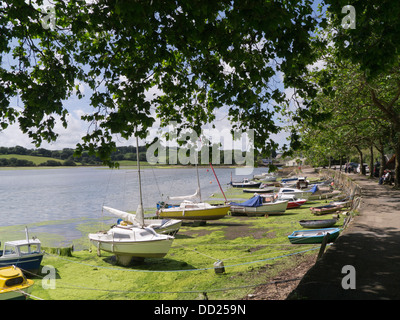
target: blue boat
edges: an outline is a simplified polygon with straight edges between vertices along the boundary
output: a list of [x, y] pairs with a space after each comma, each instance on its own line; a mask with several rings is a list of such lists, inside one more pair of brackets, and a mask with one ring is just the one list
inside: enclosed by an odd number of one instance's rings
[[299, 179], [296, 177], [293, 178], [282, 178], [281, 181], [283, 183], [291, 182], [296, 181]]
[[4, 249], [0, 251], [0, 268], [13, 265], [21, 269], [25, 273], [31, 274], [32, 273], [36, 274], [39, 271], [40, 265], [45, 251], [41, 251], [41, 243], [39, 239], [27, 239], [23, 240], [9, 241], [4, 243]]
[[293, 244], [317, 244], [322, 242], [325, 236], [328, 235], [328, 242], [332, 242], [338, 237], [340, 232], [340, 228], [322, 228], [324, 229], [303, 230], [299, 230], [295, 231], [290, 235], [288, 237], [289, 241]]

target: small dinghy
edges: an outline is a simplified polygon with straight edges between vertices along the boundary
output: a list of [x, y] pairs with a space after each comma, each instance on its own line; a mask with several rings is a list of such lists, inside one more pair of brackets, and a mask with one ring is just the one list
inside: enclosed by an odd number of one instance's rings
[[294, 231], [291, 235], [288, 236], [289, 241], [293, 244], [317, 244], [321, 243], [326, 235], [328, 235], [328, 242], [332, 242], [338, 237], [340, 232], [340, 228], [324, 228], [326, 229], [303, 230]]
[[4, 249], [0, 251], [0, 268], [9, 266], [13, 265], [19, 268], [24, 272], [28, 274], [34, 274], [38, 273], [45, 252], [41, 250], [41, 242], [36, 237], [29, 239], [28, 230], [29, 229], [25, 228], [26, 235], [26, 239], [20, 240], [10, 241], [4, 242]]
[[300, 220], [299, 222], [302, 227], [307, 228], [313, 229], [316, 228], [327, 228], [331, 227], [335, 225], [337, 221], [336, 219], [325, 219], [321, 220]]
[[344, 207], [340, 205], [335, 205], [329, 204], [324, 206], [312, 207], [310, 208], [311, 212], [315, 215], [320, 215], [329, 213], [333, 213], [342, 209]]
[[262, 182], [250, 181], [246, 178], [241, 182], [235, 182], [231, 181], [229, 184], [233, 187], [238, 188], [259, 188]]

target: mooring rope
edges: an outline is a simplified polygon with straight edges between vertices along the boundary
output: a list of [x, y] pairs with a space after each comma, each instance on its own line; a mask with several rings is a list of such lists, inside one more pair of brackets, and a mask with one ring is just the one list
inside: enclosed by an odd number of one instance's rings
[[[65, 289], [77, 289], [95, 291], [100, 291], [114, 293], [125, 293], [148, 294], [191, 294], [208, 293], [233, 290], [237, 290], [249, 288], [255, 288], [261, 286], [284, 283], [301, 280], [301, 276], [296, 278], [294, 278], [283, 280], [276, 280], [270, 281], [266, 283], [262, 283], [249, 285], [239, 286], [224, 288], [220, 288], [197, 290], [171, 291], [143, 291], [127, 290], [107, 289], [87, 287], [68, 283], [63, 283], [62, 282], [60, 286], [60, 280], [57, 281], [57, 287]], [[41, 300], [45, 300], [41, 298], [28, 293], [20, 289], [18, 289], [21, 293], [34, 299]], [[43, 279], [45, 276], [35, 275], [38, 277]]]
[[[91, 267], [92, 268], [97, 268], [102, 269], [122, 271], [133, 272], [158, 273], [179, 272], [190, 272], [201, 271], [212, 270], [215, 268], [213, 267], [200, 268], [192, 269], [170, 270], [150, 270], [128, 269], [118, 268], [114, 267], [100, 266], [77, 261], [52, 254], [46, 253], [47, 255], [55, 257], [59, 259]], [[224, 266], [226, 268], [239, 266], [251, 264], [268, 261], [287, 257], [308, 252], [319, 249], [319, 247], [313, 248], [296, 252], [269, 258], [252, 261]]]
[[[256, 287], [284, 283], [301, 280], [301, 276], [296, 278], [289, 279], [283, 280], [276, 280], [265, 283], [261, 283], [257, 284], [240, 286], [224, 288], [196, 290], [174, 291], [142, 291], [128, 290], [106, 289], [96, 288], [80, 286], [79, 285], [63, 284], [60, 286], [64, 289], [74, 289], [74, 290], [78, 289], [94, 291], [100, 291], [114, 293], [125, 293], [148, 294], [191, 294], [208, 293], [233, 290], [237, 290], [249, 288], [254, 288]], [[69, 285], [71, 287], [65, 287]]]

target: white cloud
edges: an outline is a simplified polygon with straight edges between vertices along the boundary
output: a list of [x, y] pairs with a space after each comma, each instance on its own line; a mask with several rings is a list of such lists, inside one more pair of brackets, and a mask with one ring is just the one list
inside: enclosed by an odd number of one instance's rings
[[[57, 150], [65, 148], [74, 148], [81, 138], [86, 132], [87, 128], [87, 124], [79, 118], [83, 114], [83, 110], [76, 110], [67, 116], [68, 127], [64, 128], [58, 118], [56, 116], [56, 122], [54, 131], [59, 134], [57, 141], [52, 143], [44, 142], [42, 143], [41, 147], [53, 150]], [[11, 147], [18, 145], [28, 149], [35, 149], [36, 147], [32, 142], [28, 135], [23, 133], [19, 127], [19, 123], [14, 123], [4, 130], [0, 132], [0, 146]]]

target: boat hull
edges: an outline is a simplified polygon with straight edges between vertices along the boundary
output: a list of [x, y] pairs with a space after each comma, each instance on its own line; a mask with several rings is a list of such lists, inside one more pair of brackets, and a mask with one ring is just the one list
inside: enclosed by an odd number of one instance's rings
[[310, 199], [311, 195], [311, 192], [305, 191], [283, 191], [285, 192], [279, 191], [278, 196], [278, 197], [282, 198], [286, 196], [289, 197], [294, 197], [300, 199], [312, 200]]
[[146, 226], [147, 226], [154, 229], [157, 233], [162, 234], [171, 235], [175, 235], [179, 230], [182, 224], [182, 220], [162, 219], [145, 219]]
[[257, 183], [237, 183], [233, 182], [231, 183], [232, 187], [237, 188], [259, 188], [261, 184], [261, 182]]
[[116, 254], [114, 255], [126, 256], [131, 258], [135, 257], [140, 258], [161, 258], [165, 256], [168, 252], [173, 242], [173, 238], [169, 239], [163, 239], [159, 240], [136, 242], [133, 246], [131, 242], [114, 240], [104, 239], [99, 235], [95, 234], [91, 234], [89, 238], [90, 238], [91, 243], [99, 249], [108, 252]]
[[340, 230], [339, 228], [327, 228], [323, 229], [303, 230], [294, 231], [292, 234], [288, 236], [289, 241], [293, 244], [317, 244], [322, 243], [324, 238], [328, 233], [328, 242], [332, 242], [339, 236]]
[[27, 295], [31, 293], [32, 287], [35, 281], [28, 279], [26, 279], [21, 269], [14, 266], [8, 266], [0, 268], [0, 300], [25, 300]]
[[322, 192], [317, 192], [311, 195], [310, 194], [309, 200], [317, 200], [328, 199], [332, 198], [336, 196], [338, 196], [342, 193], [339, 191], [334, 191], [332, 192], [326, 192], [320, 193]]
[[327, 228], [331, 227], [335, 225], [337, 221], [336, 219], [324, 219], [320, 220], [300, 220], [299, 222], [302, 227], [307, 228]]
[[280, 202], [270, 203], [265, 203], [262, 205], [257, 207], [235, 206], [231, 206], [231, 214], [234, 215], [260, 216], [262, 216], [266, 214], [280, 214], [285, 212], [288, 204], [288, 201], [278, 201]]
[[271, 188], [253, 189], [243, 189], [243, 192], [246, 193], [273, 193], [278, 191], [279, 189], [280, 188], [272, 187]]
[[31, 280], [27, 280], [29, 284], [22, 286], [17, 289], [3, 292], [4, 291], [0, 290], [0, 300], [26, 300], [26, 294], [30, 294], [32, 290], [33, 281]]
[[210, 208], [184, 208], [176, 207], [172, 208], [160, 209], [158, 212], [159, 217], [164, 218], [186, 220], [215, 220], [220, 219], [226, 216], [230, 208], [229, 206], [214, 206]]
[[287, 209], [291, 209], [300, 207], [301, 206], [306, 203], [307, 200], [300, 200], [298, 201], [289, 201], [288, 204]]
[[[44, 253], [40, 253], [38, 254], [30, 254], [26, 256], [7, 257], [1, 256], [0, 258], [0, 268], [8, 266], [13, 265], [21, 269], [22, 269], [23, 272], [27, 271], [29, 273], [38, 273], [43, 257]], [[1, 250], [0, 253], [2, 256], [3, 252]]]
[[333, 213], [341, 210], [343, 207], [339, 205], [326, 205], [328, 206], [315, 207], [311, 207], [310, 210], [314, 215], [321, 215], [331, 213]]

